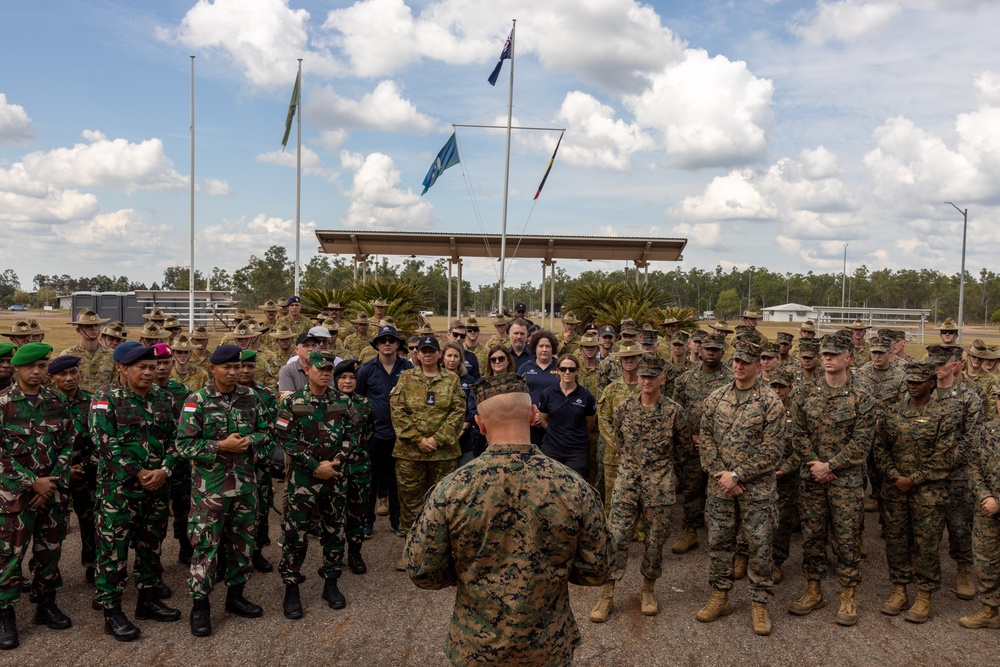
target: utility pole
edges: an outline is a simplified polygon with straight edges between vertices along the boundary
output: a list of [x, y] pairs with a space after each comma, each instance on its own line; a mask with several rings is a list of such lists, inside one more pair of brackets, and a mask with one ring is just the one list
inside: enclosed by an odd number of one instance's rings
[[959, 302], [958, 325], [959, 329], [958, 336], [959, 341], [961, 341], [963, 332], [964, 322], [964, 298], [965, 276], [966, 246], [968, 215], [968, 209], [961, 209], [952, 202], [943, 202], [951, 205], [963, 215], [963, 226], [962, 249], [961, 264], [960, 285]]

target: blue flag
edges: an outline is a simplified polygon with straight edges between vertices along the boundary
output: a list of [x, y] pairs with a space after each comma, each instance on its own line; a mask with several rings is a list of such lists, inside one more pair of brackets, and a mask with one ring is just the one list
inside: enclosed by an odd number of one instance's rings
[[453, 133], [442, 149], [439, 152], [423, 181], [424, 188], [421, 195], [425, 194], [430, 187], [435, 183], [437, 179], [444, 170], [459, 163], [460, 161], [457, 149], [456, 133]]
[[511, 42], [513, 35], [513, 30], [506, 41], [498, 62], [488, 79], [488, 81], [491, 85], [495, 86], [502, 66], [503, 60], [511, 58]]

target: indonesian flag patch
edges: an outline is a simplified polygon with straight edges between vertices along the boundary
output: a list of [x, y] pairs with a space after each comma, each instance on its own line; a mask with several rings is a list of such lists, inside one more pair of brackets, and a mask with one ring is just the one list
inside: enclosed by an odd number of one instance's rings
[[102, 400], [100, 401], [93, 401], [91, 405], [92, 410], [109, 410], [109, 402], [106, 400]]
[[279, 417], [276, 421], [277, 426], [278, 426], [283, 429], [288, 427], [289, 423], [290, 422], [286, 419], [282, 418]]
[[197, 408], [197, 404], [195, 403], [185, 403], [183, 407], [183, 411], [186, 412], [196, 412]]

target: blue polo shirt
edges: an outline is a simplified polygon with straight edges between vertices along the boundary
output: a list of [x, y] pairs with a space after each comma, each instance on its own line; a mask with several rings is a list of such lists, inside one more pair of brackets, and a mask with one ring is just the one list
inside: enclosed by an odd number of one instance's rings
[[534, 360], [533, 356], [526, 345], [521, 354], [517, 354], [513, 348], [509, 348], [510, 353], [514, 361], [514, 370], [518, 373], [522, 373], [522, 366], [528, 362]]
[[586, 418], [596, 415], [596, 401], [590, 391], [578, 384], [569, 395], [565, 395], [560, 386], [556, 384], [547, 388], [542, 392], [538, 405], [539, 411], [548, 415], [547, 420], [548, 425], [542, 443], [555, 451], [568, 453], [573, 451], [588, 450], [590, 435], [587, 429]]
[[540, 368], [535, 358], [533, 357], [517, 369], [517, 373], [524, 376], [531, 398], [533, 404], [538, 405], [542, 392], [549, 387], [555, 385], [559, 385], [559, 375], [555, 372], [557, 367], [555, 358], [550, 363], [544, 370]]
[[369, 399], [371, 403], [375, 417], [375, 428], [374, 437], [383, 440], [395, 440], [395, 432], [392, 425], [389, 396], [391, 391], [395, 386], [401, 373], [414, 367], [410, 361], [397, 357], [391, 373], [387, 373], [380, 360], [376, 357], [361, 365], [357, 371], [357, 393]]

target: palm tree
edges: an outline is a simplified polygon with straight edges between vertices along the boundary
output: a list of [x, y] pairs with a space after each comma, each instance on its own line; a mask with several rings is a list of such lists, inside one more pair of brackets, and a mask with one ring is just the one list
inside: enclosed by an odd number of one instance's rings
[[676, 318], [684, 329], [697, 328], [697, 321], [693, 309], [666, 305], [668, 299], [661, 289], [652, 285], [602, 281], [578, 286], [568, 293], [563, 308], [563, 313], [570, 309], [584, 324], [592, 322], [600, 326], [608, 324], [616, 326], [625, 318], [630, 318], [639, 324], [650, 324], [658, 329], [666, 317], [671, 316]]

